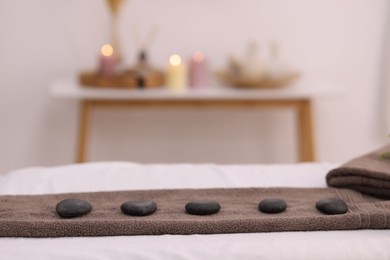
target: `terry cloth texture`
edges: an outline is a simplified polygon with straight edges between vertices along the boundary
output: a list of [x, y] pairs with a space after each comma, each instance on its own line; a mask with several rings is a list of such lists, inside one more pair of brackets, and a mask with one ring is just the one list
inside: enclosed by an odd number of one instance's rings
[[338, 168], [331, 170], [328, 174], [326, 178], [328, 186], [335, 187], [351, 188], [366, 194], [386, 199], [390, 199], [390, 159], [382, 158], [382, 154], [385, 152], [390, 152], [390, 144], [380, 149], [350, 161]]
[[[129, 191], [44, 195], [24, 196], [0, 196], [0, 237], [50, 237], [95, 236], [146, 235], [179, 234], [208, 234], [262, 232], [340, 230], [369, 229], [390, 229], [390, 201], [385, 201], [347, 189], [321, 188], [238, 188], [236, 189], [190, 189]], [[67, 198], [77, 198], [89, 201], [93, 208], [90, 214], [81, 217], [70, 219], [63, 219], [59, 217], [55, 210], [57, 202]], [[142, 199], [156, 201], [158, 209], [153, 215], [142, 217], [134, 217], [123, 214], [119, 208], [124, 201]], [[193, 200], [215, 200], [221, 204], [221, 209], [216, 215], [202, 216], [189, 215], [185, 211], [185, 204]], [[315, 208], [316, 201], [327, 198], [339, 198], [345, 201], [349, 208], [348, 213], [341, 215], [324, 215]], [[285, 212], [277, 214], [268, 214], [258, 211], [258, 203], [265, 198], [280, 198], [287, 202], [288, 206]]]

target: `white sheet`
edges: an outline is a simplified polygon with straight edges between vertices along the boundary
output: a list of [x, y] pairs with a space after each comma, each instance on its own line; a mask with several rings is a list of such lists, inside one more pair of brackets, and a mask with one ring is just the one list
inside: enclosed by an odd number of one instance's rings
[[[205, 235], [178, 236], [180, 235], [77, 238], [0, 238], [0, 259], [108, 259], [307, 259], [390, 259], [390, 230], [360, 230], [357, 231], [299, 232]], [[0, 194], [34, 194], [76, 192], [140, 189], [235, 187], [325, 187], [325, 174], [335, 165], [325, 164], [263, 165], [192, 165], [188, 164], [174, 165], [145, 165], [119, 162], [115, 163], [94, 163], [47, 168], [31, 168], [14, 171], [0, 177]]]

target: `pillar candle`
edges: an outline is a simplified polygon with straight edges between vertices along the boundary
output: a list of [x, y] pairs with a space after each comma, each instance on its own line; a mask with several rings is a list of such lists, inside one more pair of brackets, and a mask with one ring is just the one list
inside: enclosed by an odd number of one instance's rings
[[115, 54], [114, 56], [114, 51], [111, 45], [107, 44], [101, 48], [100, 65], [99, 69], [99, 73], [106, 76], [113, 75], [116, 73], [117, 65], [117, 59]]
[[168, 89], [169, 89], [175, 92], [180, 92], [185, 90], [186, 88], [186, 74], [185, 67], [182, 61], [180, 56], [176, 54], [175, 54], [171, 56], [169, 60], [169, 64], [167, 74], [166, 82]]
[[189, 85], [192, 87], [204, 87], [208, 85], [209, 77], [208, 67], [207, 62], [203, 53], [201, 52], [195, 52], [192, 56], [189, 62]]

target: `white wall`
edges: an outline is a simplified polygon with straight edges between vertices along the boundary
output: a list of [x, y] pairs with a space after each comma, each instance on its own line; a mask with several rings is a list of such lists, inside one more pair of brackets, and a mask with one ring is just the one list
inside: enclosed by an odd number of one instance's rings
[[[132, 0], [127, 2], [122, 12], [121, 23], [123, 49], [126, 64], [133, 64], [136, 52], [130, 28], [137, 26], [144, 35], [153, 26], [158, 25], [159, 33], [150, 52], [151, 59], [157, 66], [164, 66], [169, 55], [175, 52], [187, 57], [196, 50], [205, 51], [215, 70], [222, 68], [229, 53], [242, 53], [248, 41], [253, 39], [266, 43], [276, 39], [282, 44], [285, 58], [308, 77], [331, 82], [347, 94], [345, 98], [319, 101], [314, 106], [318, 161], [341, 162], [386, 142], [379, 117], [380, 74], [381, 56], [388, 2], [384, 0], [211, 0]], [[75, 155], [77, 102], [52, 99], [47, 92], [51, 81], [65, 75], [74, 75], [81, 70], [94, 68], [100, 47], [109, 40], [109, 18], [104, 1], [90, 0], [12, 0], [0, 0], [0, 172], [27, 166], [64, 164], [73, 162]], [[257, 111], [216, 109], [210, 110], [189, 109], [169, 112], [157, 109], [97, 111], [94, 115], [90, 160], [124, 160], [144, 162], [278, 163], [295, 161], [294, 121], [292, 111]]]

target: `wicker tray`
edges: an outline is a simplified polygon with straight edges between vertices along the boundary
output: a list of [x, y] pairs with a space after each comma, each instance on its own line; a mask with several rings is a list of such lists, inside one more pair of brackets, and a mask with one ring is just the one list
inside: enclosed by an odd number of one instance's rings
[[131, 89], [138, 88], [154, 88], [161, 87], [164, 83], [164, 75], [161, 71], [156, 71], [149, 73], [145, 76], [142, 76], [132, 70], [128, 70], [120, 74], [109, 76], [99, 74], [98, 72], [83, 72], [79, 74], [79, 80], [80, 84], [84, 87], [107, 88], [127, 88]]
[[218, 72], [217, 75], [223, 83], [232, 86], [240, 88], [278, 88], [287, 86], [297, 80], [300, 76], [300, 73], [294, 72], [279, 78], [263, 78], [255, 79], [257, 78], [237, 77], [233, 77], [229, 74], [225, 72]]

